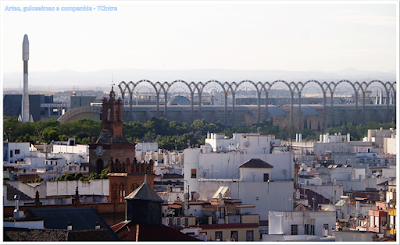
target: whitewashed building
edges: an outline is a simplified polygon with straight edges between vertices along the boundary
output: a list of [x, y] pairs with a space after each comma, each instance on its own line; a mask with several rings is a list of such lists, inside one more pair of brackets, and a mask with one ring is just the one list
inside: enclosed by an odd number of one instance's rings
[[269, 211], [269, 235], [263, 235], [263, 241], [275, 241], [277, 240], [276, 236], [270, 236], [273, 235], [296, 235], [323, 236], [328, 236], [332, 235], [332, 233], [336, 226], [336, 213], [333, 211], [299, 211], [285, 212]]
[[[288, 211], [293, 210], [294, 174], [294, 169], [293, 154], [290, 152], [285, 152], [271, 153], [274, 146], [281, 143], [272, 135], [246, 134], [235, 134], [231, 139], [221, 135], [215, 134], [208, 134], [206, 141], [206, 145], [203, 145], [199, 148], [190, 148], [184, 150], [184, 168], [185, 188], [189, 187], [191, 193], [199, 193], [199, 200], [211, 200], [215, 192], [222, 186], [226, 186], [229, 191], [230, 198], [241, 199], [245, 204], [256, 205], [252, 212], [260, 215], [260, 220], [268, 220], [268, 211], [273, 210]], [[241, 212], [247, 212], [245, 209]]]

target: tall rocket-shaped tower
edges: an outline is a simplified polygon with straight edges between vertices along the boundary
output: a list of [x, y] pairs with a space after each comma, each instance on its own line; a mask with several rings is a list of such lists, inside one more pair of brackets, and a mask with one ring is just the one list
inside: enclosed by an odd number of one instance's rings
[[28, 122], [33, 120], [30, 116], [29, 105], [28, 84], [28, 70], [29, 50], [29, 42], [28, 37], [25, 33], [23, 41], [23, 56], [22, 54], [23, 62], [23, 89], [22, 100], [21, 121], [24, 122]]

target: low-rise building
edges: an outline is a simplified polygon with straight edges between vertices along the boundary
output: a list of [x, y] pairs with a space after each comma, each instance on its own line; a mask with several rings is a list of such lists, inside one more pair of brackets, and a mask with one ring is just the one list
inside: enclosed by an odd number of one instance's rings
[[[269, 211], [269, 235], [263, 235], [263, 241], [280, 241], [285, 240], [279, 236], [286, 235], [297, 236], [299, 235], [312, 236], [314, 240], [317, 237], [323, 237], [332, 236], [332, 232], [335, 230], [336, 222], [336, 215], [334, 211], [297, 211], [287, 212]], [[292, 240], [296, 240], [294, 237]], [[301, 238], [305, 240], [307, 238]]]

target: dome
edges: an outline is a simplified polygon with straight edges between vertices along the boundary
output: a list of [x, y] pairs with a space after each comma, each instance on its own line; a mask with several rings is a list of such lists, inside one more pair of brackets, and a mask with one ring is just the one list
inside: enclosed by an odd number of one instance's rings
[[174, 96], [173, 98], [169, 100], [167, 104], [170, 105], [190, 105], [191, 103], [191, 101], [187, 98], [183, 96], [177, 95], [179, 96]]

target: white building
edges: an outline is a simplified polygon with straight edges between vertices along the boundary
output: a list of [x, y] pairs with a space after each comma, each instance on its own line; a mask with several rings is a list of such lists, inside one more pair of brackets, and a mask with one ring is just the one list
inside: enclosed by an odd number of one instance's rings
[[384, 138], [383, 141], [384, 153], [389, 154], [397, 154], [397, 141], [396, 137], [398, 136], [396, 136], [392, 138]]
[[234, 134], [232, 139], [216, 134], [209, 134], [206, 145], [203, 145], [199, 148], [190, 148], [184, 150], [184, 176], [186, 184], [186, 189], [188, 185], [191, 193], [199, 193], [200, 200], [211, 200], [213, 194], [222, 186], [228, 187], [231, 198], [240, 199], [245, 203], [257, 206], [252, 212], [260, 214], [260, 220], [268, 220], [268, 211], [277, 208], [282, 211], [286, 211], [293, 210], [294, 170], [293, 154], [289, 152], [270, 153], [273, 145], [280, 145], [279, 140], [276, 140], [273, 135], [245, 134]]
[[169, 174], [174, 174], [183, 175], [183, 168], [184, 156], [183, 152], [171, 151], [158, 150], [158, 159], [159, 160], [155, 161], [154, 170], [156, 175]]
[[396, 136], [396, 130], [393, 128], [388, 129], [390, 130], [385, 130], [381, 127], [379, 130], [375, 129], [368, 129], [368, 135], [366, 139], [365, 140], [369, 142], [374, 142], [377, 147], [382, 148], [384, 147], [384, 139], [387, 138], [395, 138]]
[[135, 150], [135, 155], [138, 162], [144, 161], [148, 161], [152, 159], [153, 161], [157, 162], [158, 158], [159, 151], [158, 147], [158, 143], [154, 142], [138, 142], [140, 143], [136, 143]]
[[299, 211], [285, 212], [269, 211], [269, 235], [263, 235], [263, 241], [272, 241], [276, 240], [276, 237], [270, 235], [301, 235], [320, 236], [325, 236], [332, 235], [332, 231], [336, 226], [336, 215], [334, 211]]
[[3, 142], [3, 163], [16, 163], [19, 161], [23, 161], [24, 157], [32, 156], [33, 153], [30, 150], [30, 143], [28, 142]]
[[329, 135], [331, 134], [327, 133], [323, 135], [321, 133], [320, 138], [320, 143], [336, 143], [349, 142], [351, 141], [349, 132], [347, 135], [341, 135], [341, 133], [336, 133], [333, 135]]
[[234, 133], [232, 138], [227, 137], [222, 133], [208, 133], [204, 143], [211, 146], [213, 152], [224, 152], [236, 150], [242, 150], [248, 153], [260, 153], [265, 154], [270, 153], [271, 146], [280, 146], [280, 139], [275, 139], [275, 135], [246, 134], [238, 133]]
[[72, 138], [64, 142], [53, 142], [54, 144], [50, 145], [44, 144], [42, 152], [29, 143], [22, 142], [5, 142], [3, 145], [4, 154], [3, 155], [3, 166], [9, 169], [10, 173], [7, 174], [13, 179], [15, 175], [39, 175], [43, 180], [48, 180], [64, 173], [81, 172], [85, 174], [90, 173], [87, 165], [89, 161], [89, 153], [87, 145], [75, 145], [75, 139]]

